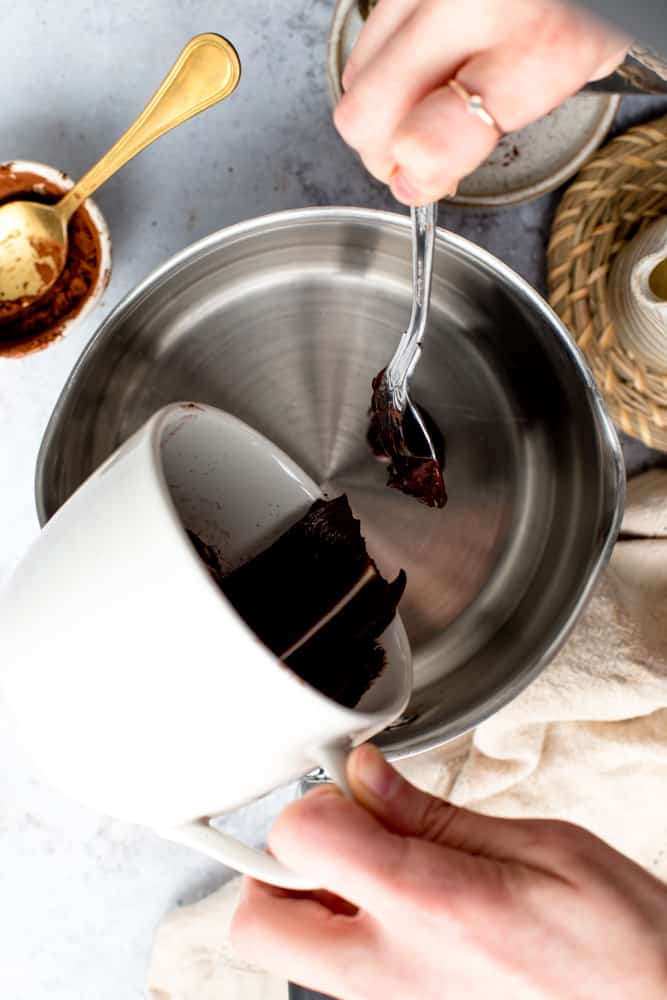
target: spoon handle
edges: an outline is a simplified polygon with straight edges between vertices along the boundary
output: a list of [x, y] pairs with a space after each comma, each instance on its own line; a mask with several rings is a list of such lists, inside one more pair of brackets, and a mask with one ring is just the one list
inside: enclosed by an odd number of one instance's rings
[[413, 294], [412, 311], [409, 324], [387, 369], [387, 377], [391, 384], [397, 386], [405, 383], [417, 362], [428, 318], [430, 300], [437, 217], [437, 202], [423, 206], [413, 207], [411, 213], [413, 228], [412, 248], [413, 254]]
[[57, 210], [65, 224], [82, 202], [133, 157], [158, 138], [188, 119], [228, 96], [237, 86], [240, 76], [240, 60], [232, 44], [221, 36], [209, 33], [196, 36], [185, 46], [166, 78], [138, 118], [110, 149], [58, 203]]

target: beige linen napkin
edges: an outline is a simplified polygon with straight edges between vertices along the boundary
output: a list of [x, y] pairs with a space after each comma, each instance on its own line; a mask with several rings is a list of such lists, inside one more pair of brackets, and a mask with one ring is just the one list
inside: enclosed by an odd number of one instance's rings
[[[402, 763], [401, 770], [417, 785], [481, 812], [507, 816], [557, 817], [584, 825], [659, 876], [667, 880], [667, 470], [654, 470], [630, 482], [622, 534], [604, 578], [568, 643], [546, 671], [510, 705], [478, 728], [456, 757], [443, 748]], [[150, 1000], [286, 1000], [286, 984], [235, 959], [228, 933], [238, 891], [238, 879], [206, 899], [171, 913], [157, 931], [148, 982]]]

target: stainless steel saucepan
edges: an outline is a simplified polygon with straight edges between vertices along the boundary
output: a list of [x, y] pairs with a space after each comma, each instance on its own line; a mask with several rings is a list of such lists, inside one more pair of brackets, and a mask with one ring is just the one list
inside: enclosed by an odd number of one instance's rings
[[405, 716], [378, 740], [392, 759], [440, 745], [475, 726], [518, 694], [546, 665], [569, 633], [610, 553], [620, 524], [624, 476], [618, 442], [590, 373], [563, 326], [537, 293], [500, 261], [458, 236], [438, 231], [428, 337], [414, 381], [414, 394], [446, 434], [448, 507], [431, 510], [385, 486], [386, 470], [369, 453], [366, 436], [371, 379], [391, 355], [411, 312], [411, 231], [407, 217], [352, 208], [315, 208], [259, 218], [216, 233], [173, 258], [125, 298], [99, 329], [78, 363], [53, 413], [39, 456], [36, 487], [41, 521], [49, 519], [84, 479], [154, 411], [169, 401], [187, 399], [214, 404], [246, 420], [291, 454], [330, 496], [347, 491], [373, 553], [388, 576], [404, 566], [409, 582], [401, 611], [415, 651], [415, 692]]

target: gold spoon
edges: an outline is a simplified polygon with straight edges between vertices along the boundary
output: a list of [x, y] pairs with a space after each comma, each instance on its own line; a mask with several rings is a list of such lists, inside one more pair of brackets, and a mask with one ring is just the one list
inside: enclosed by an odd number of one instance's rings
[[59, 202], [52, 206], [18, 199], [0, 207], [0, 304], [4, 323], [48, 291], [64, 268], [67, 255], [67, 225], [77, 208], [103, 183], [148, 145], [178, 125], [226, 97], [236, 88], [240, 77], [240, 59], [230, 42], [217, 34], [202, 34], [195, 37], [185, 46], [171, 70], [142, 113], [114, 145]]

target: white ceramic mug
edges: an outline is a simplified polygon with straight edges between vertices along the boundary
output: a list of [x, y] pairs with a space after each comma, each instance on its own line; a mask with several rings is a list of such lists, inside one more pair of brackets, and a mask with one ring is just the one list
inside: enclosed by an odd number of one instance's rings
[[403, 711], [411, 690], [411, 658], [406, 634], [398, 616], [381, 638], [388, 658], [385, 670], [353, 711], [329, 699], [287, 670], [241, 619], [217, 587], [186, 534], [187, 528], [222, 551], [230, 569], [260, 551], [303, 514], [320, 494], [316, 485], [281, 450], [231, 415], [196, 404], [172, 404], [156, 414], [81, 486], [46, 526], [12, 577], [0, 600], [0, 682], [22, 738], [45, 779], [80, 802], [118, 818], [148, 826], [169, 838], [192, 846], [238, 870], [288, 888], [313, 888], [270, 856], [249, 847], [210, 825], [210, 817], [233, 809], [322, 765], [345, 788], [345, 759], [351, 747], [375, 735]]

